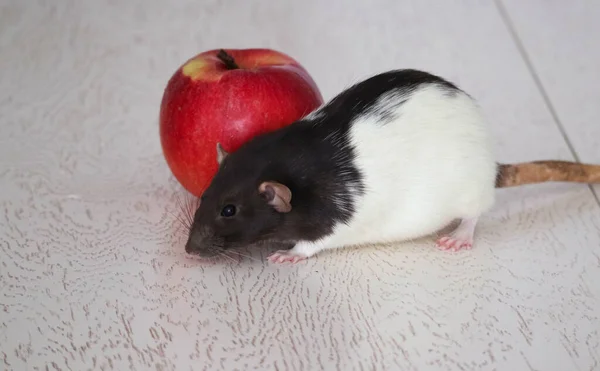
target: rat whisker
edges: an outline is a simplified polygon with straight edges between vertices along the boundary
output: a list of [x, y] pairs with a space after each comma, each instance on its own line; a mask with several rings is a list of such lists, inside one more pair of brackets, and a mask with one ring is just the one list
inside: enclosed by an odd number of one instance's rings
[[177, 197], [176, 195], [176, 203], [177, 207], [184, 216], [185, 214], [184, 210], [182, 206], [181, 200], [178, 195]]
[[189, 207], [189, 200], [185, 195], [185, 201], [182, 201], [180, 197], [178, 195], [176, 199], [177, 201], [177, 205], [181, 211], [182, 216], [186, 219], [191, 229], [191, 227], [194, 223], [194, 218], [191, 211]]
[[171, 211], [167, 211], [175, 218], [175, 220], [179, 223], [185, 228], [189, 230], [191, 228], [191, 224], [187, 223], [180, 215], [178, 215]]
[[237, 261], [232, 257], [228, 255], [223, 251], [222, 251], [220, 252], [219, 252], [218, 256], [223, 257], [224, 257], [235, 263], [237, 263]]
[[190, 210], [188, 206], [189, 202], [183, 202], [179, 196], [176, 198], [178, 206], [179, 207], [183, 215], [187, 220], [190, 225], [190, 227], [193, 223], [193, 219], [190, 214]]
[[225, 255], [233, 259], [238, 263], [240, 262], [242, 257], [238, 255], [234, 255], [234, 256], [229, 255], [228, 251], [226, 250], [222, 253]]
[[197, 207], [195, 209], [194, 204], [194, 199], [189, 197], [187, 197], [186, 200], [186, 210], [188, 218], [193, 225], [195, 210]]
[[258, 259], [246, 254], [244, 254], [240, 252], [231, 250], [227, 250], [227, 253], [232, 254], [234, 254], [238, 256], [246, 258], [257, 261], [262, 261]]

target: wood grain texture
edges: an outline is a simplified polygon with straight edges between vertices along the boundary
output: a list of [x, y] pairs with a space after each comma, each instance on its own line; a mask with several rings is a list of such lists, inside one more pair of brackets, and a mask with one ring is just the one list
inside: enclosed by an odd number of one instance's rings
[[343, 250], [325, 254], [295, 266], [266, 264], [266, 251], [250, 251], [241, 259], [202, 263], [183, 255], [184, 236], [176, 219], [184, 194], [171, 177], [160, 150], [156, 120], [162, 91], [171, 73], [190, 55], [210, 48], [264, 46], [289, 52], [306, 66], [328, 98], [361, 77], [390, 68], [419, 67], [451, 78], [477, 97], [491, 120], [500, 161], [522, 161], [542, 158], [569, 159], [569, 153], [493, 4], [472, 1], [448, 2], [378, 0], [372, 5], [333, 1], [285, 2], [179, 1], [168, 6], [163, 1], [4, 1], [0, 5], [0, 370], [597, 370], [600, 366], [600, 211], [587, 186], [554, 184], [500, 190], [497, 207], [482, 219], [473, 251], [452, 254], [434, 249], [432, 238], [391, 246]]

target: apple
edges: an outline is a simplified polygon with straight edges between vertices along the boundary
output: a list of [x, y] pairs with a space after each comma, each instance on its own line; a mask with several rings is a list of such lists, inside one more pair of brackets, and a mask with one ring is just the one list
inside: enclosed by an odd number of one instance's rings
[[243, 144], [258, 135], [279, 129], [300, 119], [323, 104], [323, 98], [317, 86], [304, 67], [286, 54], [271, 49], [217, 49], [203, 52], [186, 61], [171, 77], [164, 91], [160, 109], [160, 140], [164, 156], [173, 175], [186, 190], [198, 197], [206, 190], [218, 169], [217, 146], [230, 153], [234, 152]]

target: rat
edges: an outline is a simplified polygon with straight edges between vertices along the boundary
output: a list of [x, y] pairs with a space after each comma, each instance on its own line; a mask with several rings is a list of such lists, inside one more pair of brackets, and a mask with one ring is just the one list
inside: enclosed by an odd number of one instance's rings
[[435, 241], [439, 249], [455, 251], [471, 248], [478, 219], [495, 204], [495, 189], [552, 181], [587, 183], [600, 182], [600, 165], [554, 160], [506, 164], [497, 163], [492, 152], [491, 135], [478, 103], [457, 85], [431, 73], [413, 69], [402, 69], [379, 73], [351, 86], [304, 117], [282, 128], [253, 137], [234, 151], [229, 152], [220, 143], [216, 144], [217, 171], [201, 198], [193, 218], [185, 248], [188, 254], [210, 257], [232, 250], [267, 242], [285, 244], [293, 247], [276, 251], [266, 258], [273, 263], [298, 262], [328, 249], [406, 241], [431, 235], [458, 221], [457, 227]]

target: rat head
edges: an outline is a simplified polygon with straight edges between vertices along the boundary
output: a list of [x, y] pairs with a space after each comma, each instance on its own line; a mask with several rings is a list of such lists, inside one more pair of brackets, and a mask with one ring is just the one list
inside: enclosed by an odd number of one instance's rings
[[[185, 249], [187, 253], [207, 257], [217, 256], [228, 250], [243, 247], [267, 240], [283, 222], [284, 216], [292, 210], [291, 201], [292, 194], [287, 186], [274, 180], [260, 180], [259, 171], [255, 166], [251, 166], [235, 161], [229, 161], [232, 156], [225, 152], [221, 146], [217, 143], [217, 157], [220, 167], [210, 185], [202, 195], [200, 205], [196, 211]], [[227, 158], [228, 163], [224, 164]]]

